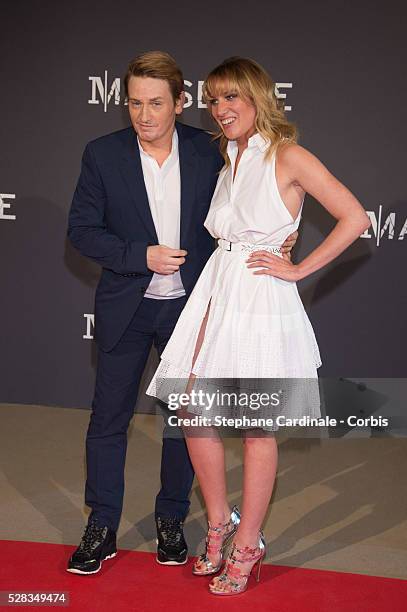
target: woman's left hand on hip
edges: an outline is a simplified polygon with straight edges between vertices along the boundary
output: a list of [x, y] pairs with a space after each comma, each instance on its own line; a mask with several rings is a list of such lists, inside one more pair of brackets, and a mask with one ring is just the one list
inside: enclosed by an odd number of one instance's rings
[[292, 281], [296, 282], [302, 278], [298, 264], [293, 264], [290, 260], [282, 258], [267, 251], [258, 250], [252, 253], [246, 261], [248, 268], [260, 268], [253, 272], [254, 275], [269, 275], [274, 276], [283, 280]]

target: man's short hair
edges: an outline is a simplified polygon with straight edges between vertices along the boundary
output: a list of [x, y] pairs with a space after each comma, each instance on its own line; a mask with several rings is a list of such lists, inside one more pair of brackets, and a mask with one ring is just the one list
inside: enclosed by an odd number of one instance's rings
[[127, 72], [124, 78], [124, 84], [126, 95], [128, 97], [128, 85], [129, 81], [132, 76], [147, 77], [165, 80], [168, 82], [174, 101], [178, 100], [184, 88], [184, 84], [183, 75], [175, 60], [168, 53], [160, 51], [150, 51], [139, 55], [131, 61], [128, 67]]

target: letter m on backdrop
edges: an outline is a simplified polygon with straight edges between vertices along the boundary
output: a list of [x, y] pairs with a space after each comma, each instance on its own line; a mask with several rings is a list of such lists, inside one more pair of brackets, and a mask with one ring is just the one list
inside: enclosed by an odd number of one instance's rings
[[114, 78], [108, 91], [108, 82], [107, 71], [105, 71], [104, 78], [97, 76], [89, 76], [88, 78], [91, 83], [91, 98], [88, 100], [88, 104], [99, 104], [102, 102], [104, 108], [104, 112], [107, 112], [108, 105], [114, 96], [114, 105], [120, 105], [120, 78]]

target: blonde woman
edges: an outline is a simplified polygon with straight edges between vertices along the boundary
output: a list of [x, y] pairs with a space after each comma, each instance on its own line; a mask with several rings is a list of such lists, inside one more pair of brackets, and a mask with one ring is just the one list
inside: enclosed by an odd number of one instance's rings
[[[180, 317], [147, 392], [168, 401], [169, 390], [175, 389], [177, 380], [188, 380], [187, 392], [192, 390], [196, 376], [200, 381], [215, 379], [316, 379], [320, 358], [315, 336], [298, 294], [295, 283], [326, 265], [346, 249], [370, 224], [364, 209], [348, 189], [337, 180], [315, 156], [296, 143], [296, 129], [286, 118], [275, 95], [275, 83], [262, 67], [251, 59], [235, 57], [226, 60], [211, 72], [204, 83], [204, 93], [209, 110], [216, 124], [225, 165], [220, 173], [205, 226], [220, 244], [207, 263]], [[271, 497], [277, 468], [277, 444], [273, 433], [277, 428], [259, 433], [249, 429], [244, 432], [244, 457], [242, 514], [235, 508], [230, 510], [227, 500], [223, 443], [215, 427], [210, 426], [200, 435], [194, 435], [186, 428], [188, 449], [206, 504], [209, 524], [206, 551], [194, 564], [193, 573], [199, 575], [217, 574], [222, 567], [226, 544], [233, 536], [233, 543], [221, 574], [213, 578], [209, 586], [210, 592], [216, 595], [232, 595], [245, 591], [252, 568], [258, 563], [258, 576], [265, 549], [261, 528]], [[298, 228], [305, 193], [310, 193], [337, 221], [335, 227], [320, 245], [297, 265], [281, 255], [280, 248], [287, 236]], [[315, 408], [307, 393], [300, 405], [301, 414], [315, 414]], [[188, 411], [205, 414], [205, 408], [190, 406]]]

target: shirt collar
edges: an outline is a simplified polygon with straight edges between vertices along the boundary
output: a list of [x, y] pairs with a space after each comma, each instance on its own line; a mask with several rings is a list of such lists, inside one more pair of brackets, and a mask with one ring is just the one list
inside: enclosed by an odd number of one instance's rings
[[[177, 131], [174, 126], [174, 129], [172, 137], [172, 146], [170, 154], [168, 158], [167, 159], [171, 158], [172, 157], [176, 154], [178, 153], [178, 144], [179, 140], [178, 136]], [[139, 149], [141, 155], [148, 158], [149, 158], [153, 157], [145, 151], [142, 146], [139, 139], [138, 134], [137, 137], [137, 141]]]
[[[265, 139], [260, 133], [257, 132], [251, 136], [248, 140], [248, 148], [253, 149], [257, 148], [264, 154], [270, 145], [270, 141]], [[227, 148], [227, 152], [231, 158], [237, 155], [238, 146], [236, 141], [230, 141], [228, 143]]]
[[263, 153], [265, 153], [268, 148], [270, 144], [270, 141], [264, 138], [261, 134], [257, 132], [249, 138], [248, 142], [248, 146], [253, 148], [256, 147]]

